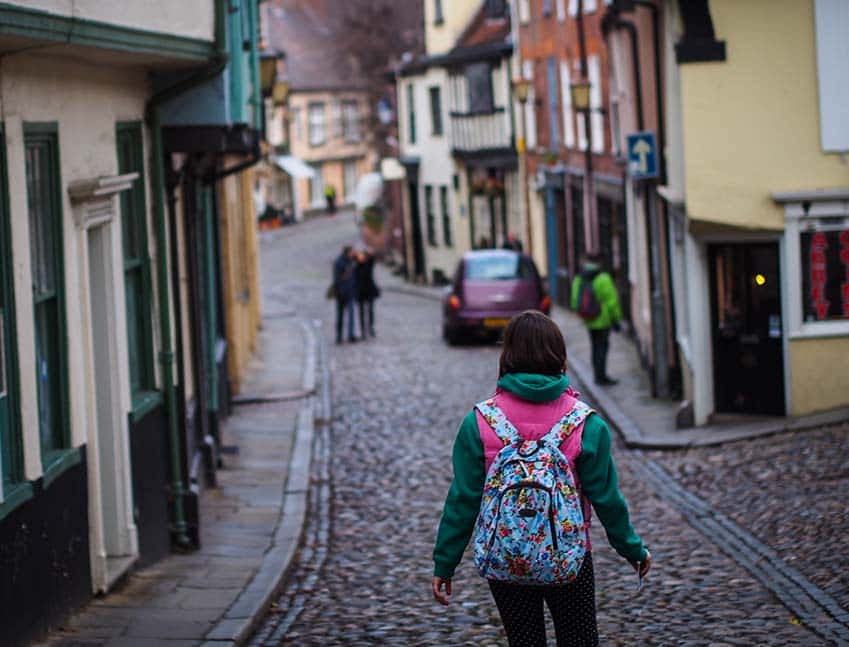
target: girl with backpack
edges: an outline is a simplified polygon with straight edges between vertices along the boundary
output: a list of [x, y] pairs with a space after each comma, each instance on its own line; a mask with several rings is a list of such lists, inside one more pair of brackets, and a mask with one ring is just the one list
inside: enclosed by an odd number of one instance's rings
[[631, 526], [627, 505], [619, 490], [616, 470], [610, 451], [610, 432], [603, 419], [577, 398], [566, 375], [566, 347], [558, 326], [539, 311], [527, 311], [513, 318], [505, 330], [496, 392], [492, 398], [477, 404], [462, 422], [453, 449], [453, 479], [445, 503], [433, 555], [435, 564], [432, 590], [435, 600], [447, 606], [452, 590], [451, 578], [474, 531], [475, 562], [481, 575], [487, 578], [511, 647], [546, 645], [544, 602], [551, 612], [558, 646], [598, 646], [589, 527], [592, 506], [605, 529], [611, 546], [644, 577], [652, 566], [651, 555]]

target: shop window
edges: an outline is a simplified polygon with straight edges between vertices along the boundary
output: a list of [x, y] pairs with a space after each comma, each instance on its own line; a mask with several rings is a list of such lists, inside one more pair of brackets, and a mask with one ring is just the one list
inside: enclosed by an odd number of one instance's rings
[[802, 318], [805, 323], [840, 320], [849, 322], [849, 228], [837, 230], [807, 231], [800, 233], [800, 260], [802, 287]]
[[118, 168], [120, 174], [136, 172], [139, 176], [130, 189], [121, 193], [121, 216], [128, 346], [131, 391], [135, 407], [144, 394], [155, 389], [154, 360], [151, 313], [152, 306], [150, 262], [148, 248], [142, 128], [141, 123], [119, 123], [117, 128]]
[[65, 298], [63, 284], [63, 242], [58, 140], [55, 125], [27, 124], [25, 128], [25, 154], [33, 301], [39, 429], [42, 456], [45, 469], [54, 462], [58, 453], [69, 446], [68, 409], [67, 345], [65, 315]]
[[433, 191], [433, 187], [429, 185], [425, 185], [424, 189], [425, 193], [425, 204], [426, 226], [428, 244], [433, 247], [438, 246], [436, 231], [436, 218], [434, 208]]
[[787, 288], [788, 330], [791, 337], [849, 335], [849, 210], [843, 200], [844, 191], [838, 191], [835, 196], [811, 193], [774, 194], [773, 198], [785, 207], [784, 282]]

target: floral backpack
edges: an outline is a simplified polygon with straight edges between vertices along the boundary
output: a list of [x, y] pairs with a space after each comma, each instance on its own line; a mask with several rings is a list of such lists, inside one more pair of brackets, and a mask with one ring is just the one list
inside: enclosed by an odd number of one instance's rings
[[581, 499], [572, 466], [560, 449], [562, 442], [593, 412], [585, 403], [577, 401], [570, 411], [543, 437], [535, 441], [525, 441], [496, 404], [493, 398], [475, 405], [477, 409], [504, 443], [488, 471], [474, 537], [474, 559], [481, 576], [489, 579], [526, 584], [559, 584], [574, 580], [580, 570], [587, 548], [586, 528]]

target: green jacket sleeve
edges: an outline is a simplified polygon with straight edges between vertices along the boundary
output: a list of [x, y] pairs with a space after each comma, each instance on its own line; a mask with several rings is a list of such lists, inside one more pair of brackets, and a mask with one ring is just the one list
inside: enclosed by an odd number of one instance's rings
[[452, 453], [453, 479], [447, 495], [433, 553], [435, 576], [447, 578], [452, 576], [461, 559], [472, 533], [479, 511], [485, 478], [485, 462], [483, 445], [479, 433], [474, 409], [464, 418], [457, 435]]
[[601, 272], [592, 283], [599, 301], [606, 312], [610, 326], [622, 320], [622, 315], [620, 303], [615, 285], [609, 273], [605, 272]]
[[611, 443], [610, 432], [605, 422], [596, 414], [592, 414], [587, 420], [584, 428], [581, 445], [581, 452], [577, 460], [577, 469], [583, 493], [589, 500], [605, 530], [611, 546], [623, 557], [632, 562], [642, 561], [646, 556], [646, 550], [641, 539], [636, 533], [631, 525], [627, 504], [619, 489], [617, 472], [611, 452]]

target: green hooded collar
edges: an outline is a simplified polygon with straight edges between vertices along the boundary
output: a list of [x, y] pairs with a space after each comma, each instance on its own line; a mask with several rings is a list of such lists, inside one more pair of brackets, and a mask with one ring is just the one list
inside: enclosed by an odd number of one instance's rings
[[497, 386], [527, 400], [534, 402], [547, 402], [557, 398], [570, 386], [569, 378], [565, 375], [549, 375], [525, 373], [509, 373], [498, 379]]

